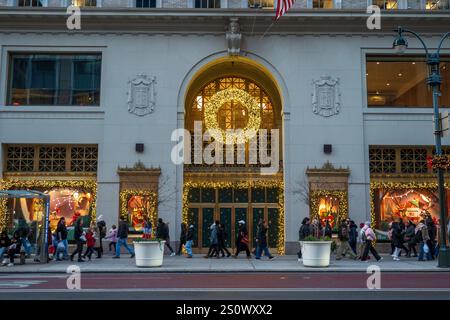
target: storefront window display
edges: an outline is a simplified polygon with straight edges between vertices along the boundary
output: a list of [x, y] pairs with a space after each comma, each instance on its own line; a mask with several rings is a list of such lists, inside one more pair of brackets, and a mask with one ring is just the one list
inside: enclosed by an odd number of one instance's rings
[[146, 219], [150, 219], [153, 226], [155, 226], [157, 217], [156, 214], [156, 205], [157, 207], [156, 194], [149, 191], [138, 191], [126, 190], [121, 192], [121, 215], [126, 217], [129, 225], [129, 231], [134, 233], [142, 233], [143, 231]]
[[431, 215], [436, 224], [438, 223], [440, 210], [439, 203], [438, 194], [436, 189], [426, 189], [412, 188], [410, 189], [377, 189], [375, 192], [379, 226], [380, 229], [387, 229], [387, 225], [391, 222], [400, 219], [405, 220], [403, 221], [409, 220], [416, 224], [426, 217], [427, 215]]
[[336, 224], [338, 216], [339, 204], [339, 199], [336, 197], [328, 196], [324, 196], [319, 199], [319, 210], [318, 215], [322, 225], [326, 225], [327, 219], [329, 222], [332, 229]]
[[[90, 220], [90, 210], [92, 203], [92, 197], [91, 193], [79, 189], [69, 188], [55, 188], [49, 191], [45, 191], [50, 195], [50, 212], [49, 221], [52, 231], [56, 230], [57, 223], [61, 217], [65, 218], [67, 227], [72, 226], [79, 217], [86, 217], [85, 219]], [[14, 220], [22, 218], [29, 223], [40, 220], [43, 214], [43, 207], [42, 202], [38, 199], [30, 199], [21, 198], [17, 199], [9, 199], [9, 205], [14, 213]], [[88, 223], [91, 221], [86, 221], [84, 222]]]
[[331, 226], [334, 230], [344, 219], [348, 218], [348, 195], [346, 191], [342, 190], [315, 190], [310, 192], [310, 214], [312, 219], [319, 219], [324, 226], [328, 220]]

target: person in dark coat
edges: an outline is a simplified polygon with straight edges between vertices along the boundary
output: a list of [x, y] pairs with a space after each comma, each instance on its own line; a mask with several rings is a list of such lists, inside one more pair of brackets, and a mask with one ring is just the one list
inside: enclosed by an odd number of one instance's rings
[[400, 226], [399, 222], [393, 222], [392, 225], [392, 244], [394, 245], [395, 249], [393, 255], [393, 260], [398, 261], [400, 260], [399, 257], [401, 251], [404, 246], [403, 245], [403, 240], [404, 234]]
[[251, 258], [250, 249], [249, 251], [248, 243], [249, 245], [248, 231], [245, 225], [245, 221], [241, 220], [238, 223], [238, 233], [236, 241], [236, 251], [235, 255], [232, 256], [236, 259], [241, 251], [245, 251], [248, 259]]
[[298, 260], [300, 261], [302, 258], [302, 248], [301, 241], [302, 241], [307, 237], [311, 235], [311, 231], [310, 220], [308, 217], [305, 217], [302, 222], [299, 231], [299, 233], [300, 249], [298, 253]]
[[436, 249], [437, 241], [437, 228], [431, 216], [428, 216], [426, 220], [426, 225], [428, 230], [429, 238], [430, 238], [427, 242], [430, 251], [431, 259], [434, 260], [437, 255]]
[[231, 256], [231, 254], [227, 248], [227, 243], [226, 245], [227, 238], [227, 234], [224, 223], [223, 225], [221, 222], [219, 225], [218, 234], [219, 246], [219, 250], [223, 258], [224, 256], [225, 258], [225, 251], [227, 254], [227, 258]]
[[405, 231], [404, 239], [408, 246], [408, 252], [407, 256], [409, 257], [411, 256], [411, 252], [415, 252], [414, 253], [413, 257], [417, 257], [416, 245], [415, 238], [415, 230], [416, 226], [413, 222], [409, 220], [407, 224], [406, 233]]
[[327, 237], [332, 238], [332, 230], [329, 220], [326, 220], [326, 224], [324, 230], [324, 236]]
[[73, 260], [75, 255], [78, 254], [78, 262], [84, 262], [83, 258], [82, 260], [83, 246], [84, 242], [81, 237], [82, 237], [84, 233], [82, 225], [83, 225], [83, 220], [80, 218], [78, 218], [75, 223], [74, 234], [74, 238], [77, 246], [75, 251], [71, 254], [70, 259], [72, 262]]
[[182, 250], [184, 244], [185, 246], [187, 239], [186, 241], [187, 233], [187, 225], [185, 223], [181, 223], [180, 243], [179, 246], [178, 253], [176, 254], [180, 255], [182, 254]]
[[267, 239], [268, 225], [264, 220], [260, 227], [259, 231], [257, 235], [257, 246], [255, 259], [261, 259], [261, 253], [264, 252], [264, 255], [268, 257], [270, 259], [274, 259], [274, 258], [270, 253], [268, 248]]
[[[59, 242], [62, 242], [64, 246], [63, 259], [67, 259], [68, 257], [68, 243], [67, 236], [68, 234], [65, 219], [64, 217], [61, 217], [58, 223], [55, 234], [56, 234], [56, 242], [57, 240], [56, 246], [57, 246]], [[61, 260], [57, 254], [56, 260]]]
[[210, 227], [210, 246], [207, 255], [204, 256], [204, 258], [207, 258], [215, 256], [215, 257], [220, 258], [219, 245], [219, 241], [218, 236], [219, 230], [218, 232], [220, 222], [219, 221], [215, 221]]
[[349, 224], [349, 244], [354, 253], [357, 254], [357, 249], [358, 233], [357, 229], [358, 227], [354, 221], [350, 219]]
[[170, 244], [170, 240], [168, 223], [164, 223], [162, 218], [159, 218], [158, 220], [157, 229], [156, 234], [157, 232], [157, 238], [159, 238], [166, 241], [165, 244], [170, 251], [171, 252], [170, 256], [174, 256], [176, 255], [173, 249]]
[[192, 248], [194, 237], [194, 225], [190, 225], [187, 232], [186, 239], [186, 246], [185, 246], [187, 253], [187, 258], [192, 258], [193, 254], [192, 252]]
[[[14, 233], [9, 246], [7, 249], [7, 254], [9, 259], [9, 263], [7, 265], [8, 267], [14, 266], [14, 258], [16, 254], [20, 254], [22, 243], [22, 235], [18, 229]], [[1, 265], [6, 265], [7, 259], [3, 264]]]
[[117, 236], [118, 240], [116, 246], [116, 253], [114, 257], [112, 258], [120, 258], [120, 249], [122, 245], [125, 247], [130, 254], [130, 258], [132, 258], [136, 255], [133, 249], [129, 247], [128, 243], [127, 242], [128, 236], [129, 226], [127, 222], [124, 217], [121, 217], [120, 219]]

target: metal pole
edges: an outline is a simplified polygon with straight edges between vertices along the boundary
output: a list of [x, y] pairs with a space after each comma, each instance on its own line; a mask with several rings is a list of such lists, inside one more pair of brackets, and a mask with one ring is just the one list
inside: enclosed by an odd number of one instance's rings
[[[447, 214], [446, 201], [446, 194], [444, 182], [444, 172], [442, 168], [437, 168], [440, 215], [440, 247], [438, 257], [438, 267], [450, 267], [450, 251], [446, 245], [446, 220]], [[433, 92], [433, 102], [435, 134], [436, 155], [442, 155], [441, 140], [441, 123], [439, 111], [439, 97], [440, 93], [439, 91], [440, 77], [438, 73], [439, 69], [439, 58], [435, 56], [435, 60], [431, 59], [428, 62], [431, 69], [428, 83]]]

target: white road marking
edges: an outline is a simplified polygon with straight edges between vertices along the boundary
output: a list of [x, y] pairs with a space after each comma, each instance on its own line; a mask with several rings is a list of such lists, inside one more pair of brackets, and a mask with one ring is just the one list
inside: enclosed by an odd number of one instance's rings
[[12, 280], [10, 281], [0, 281], [0, 288], [28, 288], [29, 286], [44, 283], [48, 281], [42, 280]]

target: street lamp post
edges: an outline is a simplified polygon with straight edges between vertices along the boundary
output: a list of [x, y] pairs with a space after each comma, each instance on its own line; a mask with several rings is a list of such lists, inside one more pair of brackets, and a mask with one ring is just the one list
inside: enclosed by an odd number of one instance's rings
[[[428, 68], [428, 76], [426, 81], [432, 90], [433, 98], [434, 124], [434, 128], [436, 155], [442, 155], [441, 140], [442, 131], [439, 110], [439, 105], [440, 87], [442, 80], [440, 74], [440, 50], [445, 39], [450, 36], [450, 32], [447, 32], [441, 39], [437, 49], [436, 53], [430, 53], [425, 43], [422, 39], [416, 32], [398, 27], [395, 31], [399, 34], [394, 40], [393, 47], [398, 53], [403, 53], [406, 49], [408, 45], [407, 40], [403, 37], [403, 33], [408, 33], [413, 35], [420, 41], [424, 48], [426, 53], [426, 61]], [[446, 239], [447, 229], [446, 231], [447, 211], [445, 197], [444, 172], [442, 168], [438, 167], [437, 170], [439, 195], [440, 215], [440, 248], [438, 256], [438, 267], [450, 267], [450, 250], [446, 244]]]

